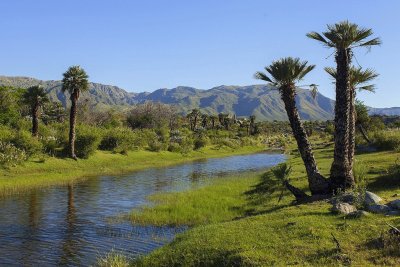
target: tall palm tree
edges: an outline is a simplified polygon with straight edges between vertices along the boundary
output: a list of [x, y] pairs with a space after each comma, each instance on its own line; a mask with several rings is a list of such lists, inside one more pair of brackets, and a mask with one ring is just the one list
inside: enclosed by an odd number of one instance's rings
[[201, 116], [201, 114], [200, 110], [196, 109], [193, 109], [187, 116], [189, 120], [190, 124], [190, 127], [192, 131], [196, 129], [199, 117]]
[[249, 133], [250, 135], [254, 135], [255, 133], [255, 123], [256, 117], [255, 115], [251, 115], [249, 118], [250, 122], [249, 129]]
[[75, 152], [75, 132], [76, 124], [77, 106], [77, 102], [81, 93], [87, 91], [89, 86], [88, 76], [84, 70], [79, 66], [72, 66], [63, 74], [62, 87], [62, 92], [69, 92], [70, 96], [71, 103], [70, 118], [69, 145], [70, 153], [70, 157], [76, 160], [77, 158]]
[[28, 88], [23, 95], [23, 102], [30, 107], [31, 114], [32, 120], [32, 136], [37, 137], [38, 135], [38, 127], [39, 123], [40, 109], [45, 103], [49, 102], [49, 99], [46, 92], [45, 91], [42, 86], [36, 85], [38, 86], [33, 86]]
[[309, 186], [310, 190], [313, 195], [326, 194], [328, 193], [329, 187], [328, 181], [320, 174], [313, 154], [312, 149], [305, 130], [302, 124], [296, 105], [295, 96], [296, 98], [296, 83], [304, 78], [304, 76], [314, 69], [315, 65], [308, 65], [308, 61], [302, 61], [298, 58], [287, 57], [274, 62], [269, 66], [265, 67], [266, 73], [258, 72], [255, 74], [255, 78], [268, 82], [275, 86], [279, 91], [281, 98], [284, 103], [293, 134], [297, 142], [298, 147], [307, 172]]
[[330, 175], [331, 181], [335, 190], [348, 188], [354, 186], [354, 176], [348, 156], [349, 154], [349, 139], [350, 103], [351, 99], [350, 78], [350, 66], [353, 55], [353, 49], [359, 47], [369, 47], [381, 44], [380, 38], [367, 39], [373, 35], [372, 29], [362, 28], [357, 25], [347, 21], [343, 21], [335, 24], [327, 26], [328, 30], [320, 34], [316, 32], [311, 32], [306, 35], [310, 38], [319, 41], [325, 46], [335, 50], [335, 60], [337, 65], [336, 70], [336, 93], [335, 116], [335, 138], [334, 159], [331, 168]]
[[[375, 71], [371, 69], [367, 69], [363, 70], [362, 67], [355, 68], [353, 65], [350, 69], [350, 77], [349, 81], [350, 91], [350, 105], [349, 131], [349, 138], [348, 159], [350, 168], [353, 168], [354, 157], [355, 147], [355, 141], [356, 119], [356, 111], [355, 106], [356, 92], [363, 90], [373, 92], [375, 91], [375, 85], [369, 83], [379, 75]], [[335, 69], [330, 67], [326, 67], [325, 71], [336, 80], [337, 78], [337, 74]]]
[[213, 130], [215, 127], [215, 123], [218, 118], [216, 115], [210, 115], [210, 117], [209, 117], [211, 121], [211, 126]]

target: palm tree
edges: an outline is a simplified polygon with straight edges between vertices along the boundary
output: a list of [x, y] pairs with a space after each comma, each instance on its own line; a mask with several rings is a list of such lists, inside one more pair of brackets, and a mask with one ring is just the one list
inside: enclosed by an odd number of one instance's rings
[[201, 115], [201, 119], [202, 127], [205, 129], [207, 129], [208, 124], [209, 120], [209, 116], [207, 114], [203, 114]]
[[210, 115], [210, 117], [209, 117], [211, 121], [211, 126], [213, 130], [215, 127], [215, 123], [218, 118], [218, 117], [214, 115]]
[[36, 86], [29, 87], [23, 95], [23, 102], [29, 106], [30, 106], [32, 121], [32, 136], [37, 137], [38, 135], [38, 128], [40, 112], [40, 108], [46, 103], [50, 101], [49, 100], [45, 91], [41, 86], [38, 85]]
[[348, 188], [354, 186], [354, 176], [348, 156], [349, 154], [349, 139], [350, 103], [351, 99], [350, 80], [350, 66], [353, 55], [352, 49], [359, 47], [369, 47], [381, 44], [380, 38], [375, 38], [367, 40], [373, 33], [372, 29], [362, 28], [357, 25], [347, 21], [343, 21], [335, 24], [327, 26], [328, 30], [320, 34], [316, 32], [311, 32], [306, 35], [310, 38], [319, 41], [325, 46], [335, 50], [335, 60], [337, 65], [336, 70], [336, 93], [335, 116], [335, 138], [334, 159], [331, 167], [330, 178], [335, 190]]
[[248, 118], [250, 119], [249, 132], [250, 135], [254, 135], [255, 133], [255, 124], [256, 116], [254, 115], [252, 115]]
[[89, 86], [88, 76], [84, 70], [79, 66], [72, 66], [63, 74], [62, 87], [62, 92], [69, 92], [70, 96], [71, 103], [70, 118], [69, 145], [70, 153], [70, 157], [76, 160], [77, 158], [75, 152], [75, 132], [76, 124], [77, 106], [77, 102], [81, 93], [87, 91]]
[[312, 194], [317, 195], [327, 194], [329, 185], [327, 180], [319, 173], [312, 149], [305, 130], [300, 120], [299, 114], [296, 105], [295, 96], [296, 98], [296, 83], [304, 78], [304, 76], [314, 69], [315, 65], [308, 65], [308, 61], [302, 61], [298, 58], [287, 57], [274, 62], [269, 66], [265, 67], [266, 73], [258, 72], [255, 74], [255, 78], [270, 83], [278, 89], [286, 110], [292, 130], [294, 136], [297, 142], [298, 147], [307, 172], [309, 187]]
[[[350, 105], [349, 132], [349, 138], [348, 142], [349, 146], [348, 151], [348, 159], [350, 168], [353, 168], [354, 157], [355, 147], [355, 141], [356, 119], [356, 111], [355, 107], [356, 91], [360, 91], [363, 90], [373, 92], [375, 91], [375, 86], [372, 84], [367, 84], [374, 79], [379, 76], [375, 71], [371, 69], [367, 69], [363, 70], [362, 67], [355, 68], [354, 66], [350, 68], [350, 77], [349, 81], [350, 89]], [[337, 74], [335, 69], [330, 67], [326, 67], [325, 71], [336, 80], [337, 78]]]
[[188, 114], [187, 115], [188, 120], [189, 118], [190, 123], [190, 127], [193, 132], [196, 129], [198, 120], [201, 115], [201, 113], [198, 109], [194, 109]]

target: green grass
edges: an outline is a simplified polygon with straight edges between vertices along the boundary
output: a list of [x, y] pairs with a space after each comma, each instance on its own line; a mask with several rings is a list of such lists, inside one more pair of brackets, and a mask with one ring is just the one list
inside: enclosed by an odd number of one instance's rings
[[227, 156], [231, 155], [251, 153], [262, 151], [263, 147], [254, 147], [249, 146], [232, 149], [227, 147], [218, 148], [214, 147], [206, 147], [200, 150], [191, 152], [190, 154], [186, 155], [164, 151], [160, 152], [140, 151], [129, 152], [128, 155], [115, 154], [110, 152], [98, 151], [88, 159], [81, 159], [77, 161], [70, 159], [64, 159], [49, 157], [44, 160], [38, 159], [32, 159], [22, 165], [6, 169], [0, 169], [0, 198], [9, 195], [22, 193], [35, 188], [42, 188], [55, 185], [65, 184], [88, 178], [92, 176], [103, 175], [120, 174], [151, 167], [159, 167], [176, 164], [198, 159]]
[[[400, 253], [394, 253], [381, 248], [379, 240], [381, 234], [389, 229], [386, 223], [400, 226], [400, 217], [386, 217], [382, 215], [372, 215], [359, 219], [346, 219], [341, 215], [335, 215], [329, 212], [330, 205], [323, 201], [301, 205], [290, 205], [293, 198], [286, 192], [282, 201], [278, 203], [279, 191], [269, 194], [265, 191], [256, 189], [263, 189], [259, 173], [225, 178], [201, 188], [183, 192], [158, 194], [151, 197], [156, 205], [132, 212], [132, 221], [143, 224], [168, 225], [184, 224], [195, 225], [192, 229], [178, 235], [173, 242], [130, 264], [136, 266], [270, 266], [274, 265], [283, 266], [289, 265], [308, 266], [331, 266], [351, 264], [355, 266], [389, 265], [390, 266], [400, 266]], [[356, 155], [359, 168], [365, 170], [368, 189], [382, 196], [385, 201], [392, 200], [395, 193], [400, 193], [400, 178], [386, 172], [395, 163], [400, 154], [390, 151]], [[291, 180], [297, 187], [306, 188], [305, 170], [297, 153], [292, 150], [293, 154], [289, 162], [293, 168]], [[320, 146], [315, 155], [322, 173], [328, 174], [331, 162], [332, 148]], [[340, 243], [343, 252], [338, 252], [332, 238], [332, 233]]]
[[151, 207], [147, 206], [137, 210], [132, 211], [130, 218], [133, 223], [137, 224], [146, 225], [150, 224], [159, 226], [168, 225], [191, 225], [208, 224], [227, 220], [231, 220], [243, 214], [246, 202], [246, 198], [242, 191], [255, 183], [256, 179], [254, 175], [244, 174], [215, 181], [212, 185], [189, 191], [158, 194], [150, 196], [149, 200], [156, 204]]

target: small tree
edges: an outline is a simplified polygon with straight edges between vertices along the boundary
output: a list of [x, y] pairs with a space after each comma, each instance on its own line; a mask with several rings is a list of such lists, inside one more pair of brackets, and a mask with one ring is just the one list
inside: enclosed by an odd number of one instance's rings
[[30, 107], [30, 112], [32, 119], [32, 136], [37, 137], [38, 135], [38, 128], [39, 122], [40, 110], [43, 106], [45, 103], [49, 102], [49, 100], [45, 91], [41, 86], [38, 85], [36, 86], [29, 87], [23, 95], [23, 102]]

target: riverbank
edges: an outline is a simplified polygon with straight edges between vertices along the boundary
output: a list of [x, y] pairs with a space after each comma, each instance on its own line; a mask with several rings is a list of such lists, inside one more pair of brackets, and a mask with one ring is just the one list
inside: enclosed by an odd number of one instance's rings
[[130, 152], [126, 155], [117, 154], [104, 151], [98, 151], [88, 159], [80, 159], [77, 161], [67, 158], [63, 159], [50, 157], [43, 159], [38, 159], [34, 158], [26, 162], [22, 165], [7, 169], [0, 169], [0, 197], [15, 194], [23, 193], [32, 189], [72, 183], [89, 177], [101, 175], [114, 175], [126, 173], [152, 167], [160, 167], [208, 158], [223, 157], [227, 156], [254, 153], [263, 151], [266, 147], [254, 146], [241, 147], [233, 149], [228, 147], [215, 147], [209, 146], [196, 151], [193, 151], [186, 155], [166, 151], [156, 152], [145, 151], [143, 150]]
[[[194, 225], [192, 229], [177, 236], [173, 242], [130, 264], [136, 266], [261, 266], [282, 265], [319, 266], [346, 265], [365, 266], [382, 265], [395, 266], [400, 264], [400, 253], [390, 247], [382, 247], [382, 234], [389, 229], [388, 223], [400, 226], [400, 216], [387, 217], [371, 214], [367, 217], [356, 219], [346, 219], [341, 215], [334, 215], [329, 211], [330, 205], [324, 201], [295, 206], [290, 204], [294, 198], [285, 191], [282, 201], [278, 202], [281, 191], [279, 187], [273, 192], [268, 184], [263, 183], [259, 172], [238, 177], [229, 177], [201, 188], [184, 192], [159, 194], [151, 197], [157, 205], [133, 211], [131, 215], [133, 222], [141, 224], [168, 225]], [[390, 151], [360, 154], [356, 156], [358, 177], [364, 177], [368, 189], [380, 195], [385, 202], [394, 199], [395, 194], [400, 194], [400, 180], [397, 174], [390, 174], [390, 170], [400, 157], [400, 153]], [[292, 166], [291, 183], [306, 190], [306, 179], [304, 167], [298, 154], [292, 151], [292, 155], [288, 162]], [[331, 162], [332, 147], [320, 147], [316, 152], [316, 157], [322, 173], [327, 176]], [[333, 241], [332, 234], [338, 241], [342, 251], [337, 251], [337, 244]], [[103, 260], [103, 264], [110, 260], [116, 258], [112, 255]], [[129, 263], [120, 257], [117, 262], [124, 264]]]

